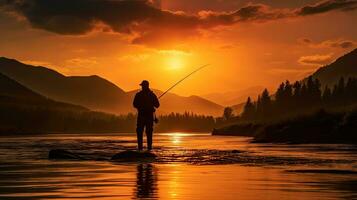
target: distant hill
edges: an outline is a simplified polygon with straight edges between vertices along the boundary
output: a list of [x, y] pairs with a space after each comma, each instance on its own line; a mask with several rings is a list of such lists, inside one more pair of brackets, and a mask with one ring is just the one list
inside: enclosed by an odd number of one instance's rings
[[317, 78], [321, 81], [322, 85], [327, 85], [331, 86], [336, 83], [337, 83], [340, 78], [343, 77], [347, 78], [350, 77], [357, 77], [357, 49], [354, 50], [339, 58], [334, 62], [326, 66], [319, 68], [316, 72], [312, 74], [313, 78]]
[[[136, 111], [132, 107], [132, 99], [135, 91], [126, 92], [111, 82], [98, 76], [65, 76], [51, 69], [40, 66], [27, 65], [12, 59], [0, 57], [0, 72], [32, 90], [46, 97], [60, 101], [84, 106], [90, 109], [95, 110], [118, 114], [125, 114]], [[159, 109], [160, 113], [179, 112], [194, 112], [200, 114], [220, 116], [223, 111], [223, 107], [210, 101], [197, 96], [185, 97], [173, 94], [169, 94], [162, 99], [162, 108]], [[159, 94], [162, 92], [155, 89], [155, 93]]]
[[54, 101], [38, 94], [23, 86], [15, 81], [0, 73], [0, 106], [5, 106], [16, 107], [20, 106], [23, 107], [27, 107], [36, 106], [36, 108], [55, 109], [61, 110], [82, 111], [88, 111], [88, 109], [81, 106], [74, 105], [60, 102]]
[[238, 115], [242, 113], [245, 105], [246, 103], [246, 101], [244, 101], [240, 103], [232, 106], [231, 107], [234, 111], [236, 115]]
[[135, 125], [134, 116], [120, 117], [114, 115], [98, 112], [94, 112], [84, 107], [56, 101], [47, 98], [34, 92], [15, 81], [0, 73], [0, 134], [30, 134], [53, 133], [94, 133], [127, 132], [134, 130]]
[[113, 103], [116, 102], [120, 102], [125, 96], [125, 92], [110, 82], [97, 76], [77, 77], [68, 77], [48, 68], [38, 66], [38, 67], [24, 64], [12, 59], [2, 58], [0, 60], [0, 73], [1, 73], [15, 80], [21, 84], [42, 95], [56, 100], [81, 105], [95, 110], [112, 111], [121, 108], [119, 103]]
[[[173, 112], [185, 112], [183, 111], [192, 112], [198, 114], [207, 114], [215, 116], [219, 116], [222, 115], [223, 111], [224, 108], [222, 106], [197, 96], [192, 95], [194, 96], [185, 97], [181, 96], [171, 93], [167, 93], [160, 101], [161, 105], [160, 109], [160, 113], [165, 114], [167, 114]], [[130, 99], [134, 98], [134, 96], [138, 90], [134, 90], [129, 92], [128, 93]], [[153, 92], [158, 96], [160, 96], [163, 92], [159, 90], [154, 89]]]
[[253, 86], [255, 87], [250, 87], [245, 89], [227, 92], [217, 93], [211, 93], [201, 96], [209, 100], [217, 103], [221, 105], [228, 106], [236, 105], [236, 104], [241, 102], [245, 102], [249, 96], [254, 97], [258, 96], [264, 89], [264, 87], [260, 86]]

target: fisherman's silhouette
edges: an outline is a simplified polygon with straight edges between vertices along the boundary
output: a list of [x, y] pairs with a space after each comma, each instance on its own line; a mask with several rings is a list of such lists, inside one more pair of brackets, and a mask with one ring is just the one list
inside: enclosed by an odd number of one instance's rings
[[153, 165], [149, 164], [139, 164], [137, 167], [137, 177], [135, 193], [136, 199], [141, 199], [148, 198], [153, 199], [157, 198], [157, 192], [158, 188], [157, 183], [157, 176], [156, 169]]
[[137, 130], [136, 128], [137, 136], [138, 149], [139, 151], [143, 150], [143, 133], [145, 127], [145, 131], [147, 138], [147, 149], [149, 150], [153, 149], [152, 148], [153, 126], [155, 118], [154, 115], [155, 109], [159, 107], [160, 105], [159, 101], [156, 95], [150, 90], [148, 81], [144, 80], [141, 84], [142, 90], [136, 94], [133, 102], [133, 106], [138, 110], [137, 125]]

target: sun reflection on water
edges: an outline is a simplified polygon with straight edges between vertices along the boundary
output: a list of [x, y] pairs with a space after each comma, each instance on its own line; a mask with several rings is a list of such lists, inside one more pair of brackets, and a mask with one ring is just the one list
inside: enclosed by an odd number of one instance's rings
[[180, 144], [182, 140], [182, 133], [173, 133], [171, 137], [171, 140], [173, 144]]
[[171, 165], [171, 168], [172, 166], [174, 170], [170, 172], [169, 187], [168, 193], [169, 193], [170, 198], [175, 199], [179, 198], [178, 197], [179, 191], [180, 186], [179, 185], [180, 180], [179, 179], [179, 171], [174, 169], [179, 166], [175, 165]]

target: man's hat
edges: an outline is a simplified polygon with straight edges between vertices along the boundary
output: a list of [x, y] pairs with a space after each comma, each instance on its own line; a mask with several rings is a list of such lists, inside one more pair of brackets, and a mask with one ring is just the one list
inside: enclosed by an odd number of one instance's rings
[[145, 80], [144, 80], [139, 84], [142, 86], [147, 86], [148, 88], [149, 84], [149, 81]]

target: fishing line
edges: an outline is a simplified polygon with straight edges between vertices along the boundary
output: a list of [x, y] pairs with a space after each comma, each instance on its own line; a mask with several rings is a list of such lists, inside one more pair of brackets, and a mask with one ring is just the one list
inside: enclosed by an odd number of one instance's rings
[[195, 70], [183, 78], [177, 82], [172, 86], [168, 89], [162, 94], [159, 96], [159, 99], [162, 97], [171, 90], [186, 79], [195, 73], [206, 67], [210, 65], [211, 64], [207, 64], [205, 65], [204, 65]]

